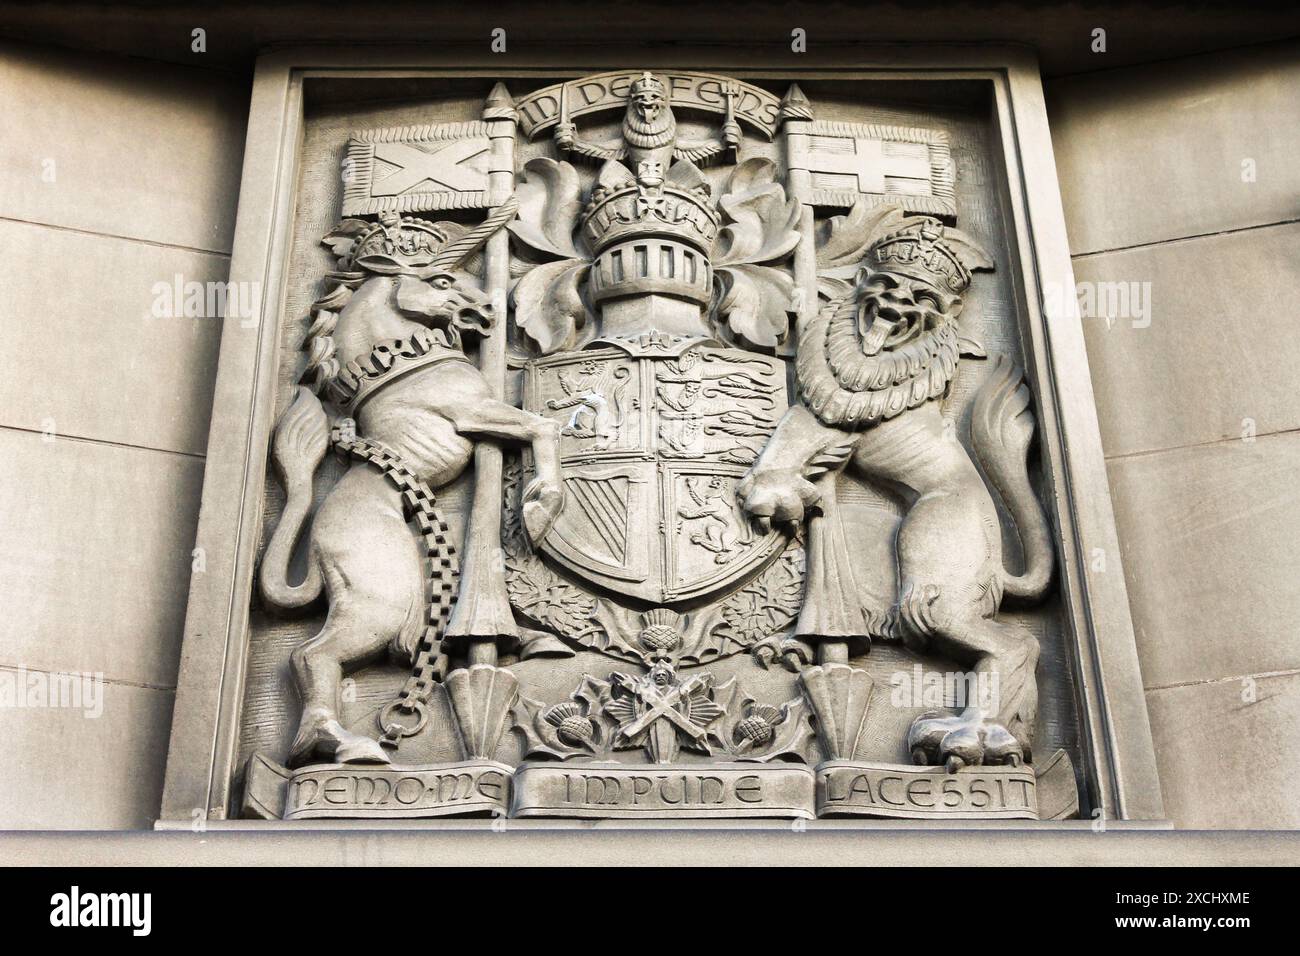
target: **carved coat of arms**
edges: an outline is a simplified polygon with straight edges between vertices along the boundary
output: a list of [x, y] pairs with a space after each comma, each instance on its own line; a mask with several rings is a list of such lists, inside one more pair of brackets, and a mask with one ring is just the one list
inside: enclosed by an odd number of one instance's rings
[[785, 547], [787, 535], [778, 530], [756, 531], [734, 493], [787, 404], [784, 364], [778, 359], [728, 348], [708, 339], [649, 334], [632, 339], [609, 339], [587, 349], [537, 360], [527, 369], [525, 408], [561, 420], [560, 458], [566, 490], [566, 506], [538, 548], [584, 581], [648, 602], [671, 605], [713, 594], [755, 570]]
[[[1034, 430], [1030, 392], [1010, 360], [988, 356], [961, 311], [995, 258], [957, 227], [953, 161], [941, 130], [815, 122], [813, 104], [793, 85], [783, 95], [724, 76], [620, 71], [533, 89], [515, 100], [498, 84], [475, 121], [357, 132], [349, 145], [343, 222], [324, 239], [337, 261], [307, 323], [303, 381], [277, 428], [272, 452], [288, 498], [259, 570], [264, 603], [281, 613], [323, 607], [325, 623], [287, 661], [301, 700], [300, 724], [285, 754], [255, 756], [245, 776], [246, 812], [287, 818], [504, 813], [526, 816], [1038, 816], [1036, 767], [1067, 775], [1068, 759], [1034, 763], [1037, 639], [998, 613], [1004, 593], [1034, 601], [1050, 588], [1053, 555], [1044, 514], [1029, 483], [1025, 456]], [[874, 644], [910, 665], [957, 668], [981, 693], [901, 708], [865, 665]], [[855, 503], [869, 490], [896, 498], [899, 517], [878, 561]], [[980, 367], [967, 441], [941, 411], [966, 366]], [[367, 707], [343, 706], [342, 678], [364, 669], [392, 679], [393, 693]], [[1007, 571], [995, 495], [1015, 520], [1025, 569]], [[314, 507], [313, 474], [331, 448], [347, 467]], [[313, 507], [302, 582], [289, 583], [290, 560]], [[464, 474], [473, 492], [448, 505], [443, 491]], [[524, 164], [515, 161], [521, 139], [547, 145]]]

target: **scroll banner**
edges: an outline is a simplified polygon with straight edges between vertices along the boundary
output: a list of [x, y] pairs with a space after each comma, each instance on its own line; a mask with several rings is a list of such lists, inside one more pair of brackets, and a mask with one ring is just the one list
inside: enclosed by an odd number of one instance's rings
[[512, 768], [492, 761], [472, 761], [404, 768], [376, 764], [314, 765], [290, 771], [258, 754], [249, 759], [244, 788], [243, 817], [294, 820], [321, 819], [393, 819], [475, 815], [504, 816], [509, 806]]
[[790, 136], [789, 167], [808, 170], [812, 192], [809, 201], [815, 207], [849, 208], [863, 198], [870, 204], [897, 203], [907, 211], [956, 218], [953, 165], [947, 134], [939, 130], [872, 124], [856, 124], [833, 122], [810, 122], [802, 125], [801, 133]]
[[813, 819], [814, 774], [804, 765], [743, 763], [678, 765], [633, 765], [607, 764], [561, 765], [536, 763], [522, 765], [516, 773], [512, 816], [634, 819], [755, 817]]
[[808, 819], [834, 817], [971, 820], [1064, 820], [1078, 815], [1078, 797], [1073, 768], [1067, 755], [1059, 750], [1043, 767], [975, 766], [947, 774], [942, 768], [857, 761], [828, 761], [813, 769], [797, 763], [638, 764], [529, 762], [516, 768], [486, 760], [404, 767], [371, 764], [315, 765], [291, 771], [259, 754], [250, 758], [246, 770], [241, 817], [271, 820], [353, 819], [405, 819], [465, 816], [630, 819]]
[[1058, 751], [1039, 771], [1027, 766], [971, 766], [950, 774], [937, 767], [844, 761], [829, 761], [817, 767], [817, 811], [819, 817], [856, 816], [909, 819], [990, 820], [1044, 820], [1067, 819], [1078, 814], [1077, 788], [1071, 763], [1065, 751]]
[[[571, 119], [602, 111], [626, 108], [631, 86], [646, 71], [632, 70], [594, 75], [547, 87], [516, 101], [520, 129], [529, 139], [559, 122], [562, 89], [565, 95], [568, 114]], [[737, 91], [734, 106], [736, 119], [757, 129], [770, 139], [777, 131], [780, 100], [765, 90], [743, 82], [710, 74], [687, 72], [654, 72], [668, 91], [670, 105], [676, 108], [691, 108], [721, 114], [727, 111], [727, 89]]]
[[388, 128], [355, 132], [349, 139], [342, 169], [344, 183], [343, 216], [484, 208], [490, 208], [489, 189], [492, 155], [488, 123], [472, 122]]

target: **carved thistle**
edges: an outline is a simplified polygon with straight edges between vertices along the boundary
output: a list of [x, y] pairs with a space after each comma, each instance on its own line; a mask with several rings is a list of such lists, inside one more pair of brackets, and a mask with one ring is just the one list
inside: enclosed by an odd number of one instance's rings
[[[302, 327], [301, 381], [287, 398], [270, 451], [286, 500], [258, 570], [262, 602], [276, 614], [319, 613], [320, 626], [288, 655], [299, 718], [291, 746], [250, 760], [243, 787], [246, 814], [287, 819], [446, 815], [1039, 817], [1040, 783], [1032, 762], [1037, 700], [1035, 635], [998, 612], [1004, 596], [1037, 601], [1052, 583], [1053, 540], [1027, 471], [1035, 425], [1029, 388], [1009, 357], [988, 356], [962, 315], [996, 260], [997, 237], [960, 232], [954, 159], [943, 130], [815, 120], [816, 105], [795, 85], [783, 96], [727, 76], [628, 69], [523, 90], [517, 103], [500, 83], [463, 122], [357, 130], [346, 145], [340, 223], [322, 239], [335, 260]], [[896, 700], [869, 650], [882, 642], [907, 669], [958, 669], [980, 693], [934, 707]], [[953, 384], [971, 362], [978, 369], [967, 440], [955, 426]], [[1064, 754], [1051, 759], [1050, 815], [1066, 815]], [[1010, 516], [1024, 559], [1018, 574], [1004, 558], [999, 502]], [[885, 529], [862, 510], [870, 500], [893, 501], [901, 518]], [[384, 689], [379, 700], [344, 700], [345, 676]], [[332, 449], [342, 468], [316, 474]]]

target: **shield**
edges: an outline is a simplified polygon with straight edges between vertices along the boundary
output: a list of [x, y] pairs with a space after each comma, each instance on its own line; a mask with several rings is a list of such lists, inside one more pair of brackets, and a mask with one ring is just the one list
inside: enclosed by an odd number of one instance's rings
[[637, 339], [602, 340], [581, 351], [562, 353], [529, 363], [526, 376], [525, 407], [562, 425], [561, 462], [566, 488], [566, 506], [540, 547], [542, 553], [588, 583], [628, 597], [664, 605], [692, 601], [727, 589], [757, 571], [787, 545], [786, 531], [759, 532], [741, 510], [734, 491], [789, 404], [784, 363], [779, 359], [721, 346], [712, 340], [686, 339], [651, 333]]

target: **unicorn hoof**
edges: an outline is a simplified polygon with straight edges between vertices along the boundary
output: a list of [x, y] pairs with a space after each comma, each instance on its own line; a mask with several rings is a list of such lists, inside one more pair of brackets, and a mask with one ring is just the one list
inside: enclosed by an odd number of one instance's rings
[[336, 762], [345, 764], [354, 763], [375, 763], [388, 764], [392, 761], [379, 742], [367, 737], [349, 734], [347, 739], [339, 745], [334, 754]]
[[522, 512], [523, 523], [531, 543], [535, 545], [541, 542], [550, 531], [563, 508], [564, 498], [562, 490], [535, 482], [525, 491]]

